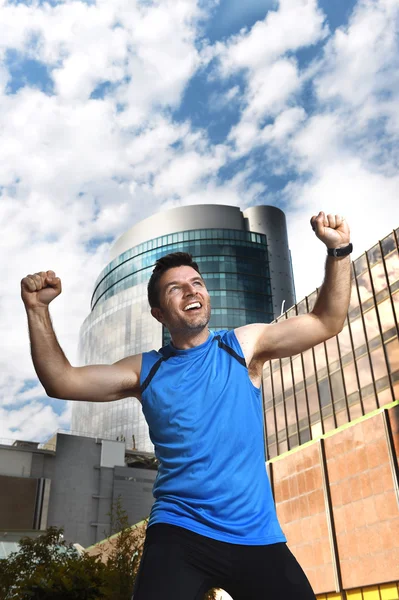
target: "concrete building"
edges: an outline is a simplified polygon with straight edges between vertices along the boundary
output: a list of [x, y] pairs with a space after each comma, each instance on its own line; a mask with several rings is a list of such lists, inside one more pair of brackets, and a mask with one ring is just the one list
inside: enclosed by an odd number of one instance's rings
[[0, 445], [0, 541], [11, 540], [15, 542], [18, 535], [31, 534], [45, 529], [49, 526], [63, 527], [66, 540], [86, 547], [102, 539], [110, 533], [110, 513], [112, 504], [120, 497], [130, 522], [134, 523], [148, 516], [153, 503], [152, 488], [156, 475], [157, 466], [153, 456], [126, 449], [124, 442], [58, 433], [46, 445], [30, 442], [16, 442], [12, 445]]
[[[229, 329], [255, 322], [270, 322], [280, 314], [282, 305], [291, 306], [295, 301], [291, 261], [284, 213], [277, 208], [269, 206], [255, 206], [242, 211], [236, 207], [217, 205], [196, 205], [178, 208], [154, 215], [133, 226], [117, 240], [111, 251], [110, 262], [100, 274], [96, 282], [91, 305], [91, 312], [84, 322], [80, 332], [79, 364], [109, 364], [128, 356], [159, 348], [169, 341], [168, 333], [150, 314], [147, 298], [147, 285], [156, 260], [166, 254], [177, 251], [191, 252], [197, 262], [211, 295], [212, 309], [210, 328], [214, 330]], [[132, 398], [110, 403], [74, 403], [71, 429], [82, 433], [116, 438], [123, 435], [129, 443], [133, 441], [138, 449], [152, 452], [153, 448], [139, 402]]]

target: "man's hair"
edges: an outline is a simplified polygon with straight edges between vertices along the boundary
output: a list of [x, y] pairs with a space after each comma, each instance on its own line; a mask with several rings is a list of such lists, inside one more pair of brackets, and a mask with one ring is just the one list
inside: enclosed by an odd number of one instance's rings
[[175, 252], [164, 256], [157, 260], [156, 264], [151, 276], [147, 287], [148, 295], [148, 300], [151, 308], [160, 308], [159, 282], [163, 274], [169, 269], [182, 266], [189, 266], [196, 270], [201, 275], [198, 265], [193, 259], [191, 254], [182, 252]]

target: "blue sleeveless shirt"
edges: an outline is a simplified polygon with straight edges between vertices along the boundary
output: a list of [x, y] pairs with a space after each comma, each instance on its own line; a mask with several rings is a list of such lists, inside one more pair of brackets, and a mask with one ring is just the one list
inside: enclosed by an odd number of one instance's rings
[[221, 331], [216, 333], [211, 332], [206, 342], [196, 347], [185, 350], [176, 349], [170, 344], [157, 351], [143, 353], [141, 376], [142, 407], [156, 455], [160, 463], [153, 489], [154, 501], [148, 526], [157, 523], [174, 524], [219, 541], [248, 545], [263, 545], [286, 541], [277, 518], [264, 458], [263, 421], [260, 390], [253, 385], [249, 377], [240, 345], [234, 331]]

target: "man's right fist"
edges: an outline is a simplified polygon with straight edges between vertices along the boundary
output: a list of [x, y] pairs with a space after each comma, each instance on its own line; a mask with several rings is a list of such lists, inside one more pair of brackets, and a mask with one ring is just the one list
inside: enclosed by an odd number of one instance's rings
[[21, 281], [21, 296], [26, 308], [34, 308], [47, 307], [51, 301], [59, 295], [62, 291], [61, 284], [61, 280], [55, 276], [55, 272], [51, 271], [41, 272], [26, 276]]

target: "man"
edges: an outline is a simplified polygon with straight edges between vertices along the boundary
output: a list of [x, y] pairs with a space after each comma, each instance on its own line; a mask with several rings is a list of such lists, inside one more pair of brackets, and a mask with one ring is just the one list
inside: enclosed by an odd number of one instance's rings
[[273, 324], [251, 324], [232, 331], [210, 332], [207, 327], [211, 311], [209, 295], [197, 265], [189, 254], [175, 253], [158, 260], [148, 286], [148, 296], [152, 315], [169, 329], [172, 342], [162, 349], [123, 359], [112, 365], [72, 367], [56, 341], [47, 306], [61, 291], [61, 283], [52, 270], [29, 275], [21, 281], [23, 300], [27, 310], [33, 362], [38, 376], [49, 396], [80, 401], [111, 401], [134, 396], [141, 402], [160, 465], [153, 492], [155, 499], [148, 526], [143, 554], [133, 596], [134, 600], [200, 600], [211, 586], [223, 588], [236, 600], [310, 600], [315, 598], [307, 578], [286, 545], [286, 540], [278, 522], [264, 463], [262, 414], [260, 389], [263, 365], [266, 360], [295, 355], [341, 332], [348, 309], [350, 294], [350, 231], [343, 217], [320, 213], [310, 220], [316, 235], [329, 248], [324, 282], [313, 312]]

